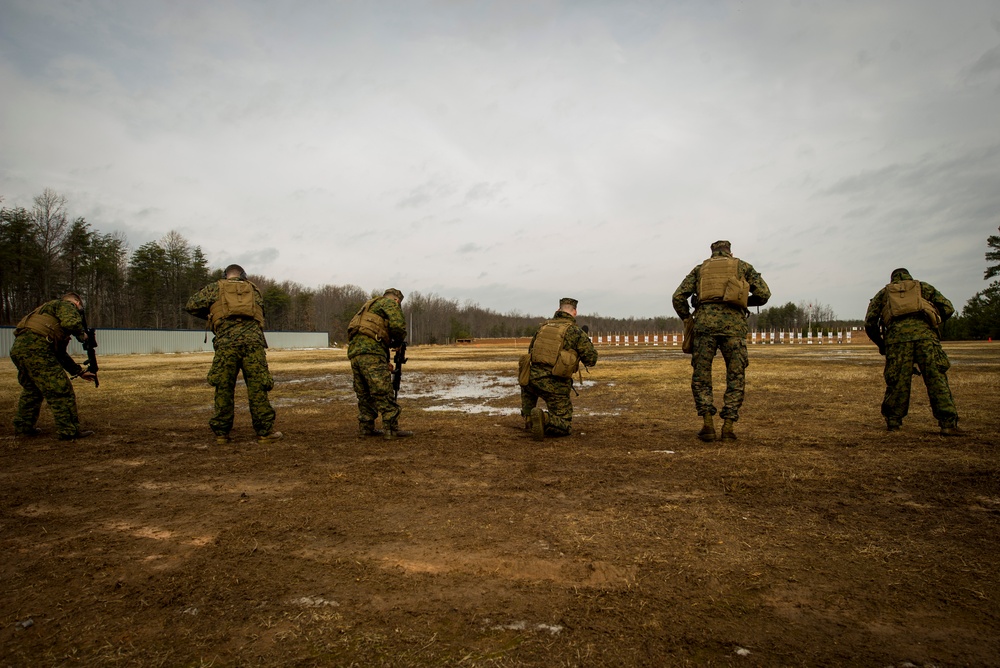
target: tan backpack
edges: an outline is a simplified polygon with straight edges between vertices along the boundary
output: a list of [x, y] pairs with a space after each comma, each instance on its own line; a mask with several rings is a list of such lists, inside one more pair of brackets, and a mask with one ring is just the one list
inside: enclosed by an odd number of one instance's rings
[[37, 308], [18, 322], [15, 329], [15, 336], [27, 331], [31, 331], [53, 341], [62, 342], [69, 336], [62, 327], [58, 318], [52, 315], [39, 312], [44, 305]]
[[260, 292], [254, 284], [248, 281], [234, 281], [223, 279], [218, 282], [219, 288], [219, 297], [210, 308], [210, 322], [213, 329], [222, 321], [228, 318], [253, 318], [263, 329], [264, 325], [263, 311], [254, 296]]
[[367, 336], [388, 346], [390, 341], [390, 334], [388, 328], [388, 324], [384, 318], [370, 311], [371, 306], [382, 297], [377, 297], [366, 302], [350, 321], [348, 328], [348, 334], [349, 340], [359, 333]]
[[698, 289], [698, 302], [720, 302], [746, 309], [748, 304], [749, 292], [749, 283], [744, 279], [738, 277], [738, 258], [714, 257], [705, 261], [701, 266]]
[[886, 299], [882, 314], [883, 321], [887, 324], [902, 316], [917, 313], [922, 313], [932, 327], [940, 327], [942, 319], [935, 305], [922, 296], [922, 286], [919, 281], [910, 279], [888, 284], [885, 288], [886, 292]]
[[531, 352], [531, 362], [552, 367], [551, 375], [561, 378], [571, 378], [579, 368], [579, 354], [574, 350], [563, 349], [563, 347], [568, 330], [573, 323], [564, 319], [546, 321], [540, 329]]

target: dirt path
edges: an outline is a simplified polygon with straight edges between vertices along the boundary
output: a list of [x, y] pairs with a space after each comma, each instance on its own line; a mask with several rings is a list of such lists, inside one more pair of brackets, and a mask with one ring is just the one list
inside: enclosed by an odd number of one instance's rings
[[[209, 355], [123, 357], [103, 359], [101, 389], [78, 386], [81, 416], [98, 435], [70, 446], [54, 439], [46, 407], [39, 438], [14, 440], [8, 417], [0, 432], [0, 665], [151, 665], [429, 665], [741, 665], [1000, 666], [1000, 452], [996, 426], [1000, 411], [1000, 346], [952, 345], [952, 383], [969, 437], [949, 441], [939, 437], [917, 377], [910, 417], [900, 434], [885, 434], [878, 414], [881, 360], [869, 350], [754, 348], [737, 445], [702, 444], [692, 436], [700, 425], [690, 406], [688, 360], [671, 350], [608, 350], [579, 391], [573, 437], [536, 443], [521, 429], [512, 377], [517, 350], [412, 348], [405, 381], [403, 426], [419, 434], [407, 441], [357, 440], [347, 361], [340, 350], [272, 353], [282, 442], [263, 447], [250, 440], [249, 418], [239, 411], [235, 443], [217, 447], [207, 436]], [[12, 416], [18, 391], [9, 359], [0, 363], [0, 411]]]

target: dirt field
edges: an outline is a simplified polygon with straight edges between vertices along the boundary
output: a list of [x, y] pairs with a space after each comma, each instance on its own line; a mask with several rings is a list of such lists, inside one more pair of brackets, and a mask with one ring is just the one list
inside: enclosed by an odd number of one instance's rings
[[210, 354], [103, 358], [100, 388], [77, 382], [81, 419], [97, 436], [69, 445], [55, 439], [49, 408], [43, 408], [42, 437], [14, 440], [10, 423], [19, 389], [10, 359], [0, 360], [0, 666], [126, 665], [131, 666], [442, 666], [702, 666], [1000, 666], [1000, 344], [948, 345], [953, 367], [950, 376], [967, 438], [940, 438], [919, 377], [903, 432], [887, 434], [880, 416], [881, 359], [870, 346], [754, 346], [737, 444], [701, 444], [689, 388], [690, 360], [675, 349], [606, 349], [575, 399], [574, 436], [536, 443], [523, 431], [514, 376], [518, 348], [412, 348], [404, 379], [402, 426], [418, 433], [406, 441], [358, 440], [349, 367], [341, 350], [271, 352], [281, 443], [262, 446], [253, 441], [241, 385], [234, 444], [217, 447], [207, 428], [212, 392], [205, 382]]

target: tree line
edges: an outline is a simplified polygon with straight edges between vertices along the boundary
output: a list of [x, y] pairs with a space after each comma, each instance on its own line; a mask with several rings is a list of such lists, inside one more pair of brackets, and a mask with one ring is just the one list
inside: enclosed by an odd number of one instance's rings
[[[222, 277], [223, 268], [210, 268], [202, 250], [175, 231], [132, 250], [124, 235], [101, 233], [82, 217], [70, 218], [65, 197], [48, 188], [34, 198], [32, 208], [0, 208], [0, 325], [12, 325], [41, 303], [73, 289], [84, 297], [91, 327], [196, 329], [206, 325], [182, 310], [191, 295], [206, 284]], [[349, 321], [366, 300], [381, 293], [380, 289], [367, 291], [356, 285], [325, 285], [313, 288], [260, 275], [249, 276], [263, 294], [269, 331], [327, 331], [332, 344], [346, 342]], [[413, 344], [441, 344], [469, 338], [508, 338], [532, 336], [543, 317], [514, 311], [500, 313], [470, 301], [463, 302], [413, 290], [402, 303]], [[861, 321], [838, 320], [829, 305], [788, 303], [750, 314], [750, 329], [825, 333], [862, 325]], [[1000, 336], [1000, 282], [996, 281], [968, 301], [961, 315], [946, 323], [945, 338], [983, 338]], [[680, 331], [683, 325], [677, 317], [612, 318], [594, 314], [580, 319], [595, 334], [631, 333], [648, 334]], [[990, 236], [987, 260], [995, 263], [986, 273], [986, 280], [1000, 274], [1000, 236]]]
[[[206, 284], [223, 276], [223, 268], [210, 268], [202, 250], [174, 230], [133, 250], [122, 233], [102, 233], [82, 217], [70, 217], [65, 197], [48, 188], [33, 199], [33, 207], [0, 208], [0, 325], [11, 326], [40, 304], [72, 290], [84, 297], [90, 326], [102, 328], [142, 328], [199, 329], [206, 325], [182, 310], [190, 296]], [[346, 342], [349, 321], [367, 299], [381, 294], [382, 289], [365, 290], [356, 285], [324, 285], [314, 289], [289, 281], [280, 281], [254, 273], [248, 277], [261, 289], [269, 331], [327, 331], [332, 344]], [[412, 343], [441, 344], [468, 338], [532, 336], [542, 318], [515, 311], [500, 313], [473, 303], [412, 291], [402, 303]], [[593, 331], [650, 333], [680, 328], [677, 318], [617, 319], [596, 315], [587, 319]]]
[[[987, 287], [968, 300], [960, 315], [949, 320], [945, 325], [945, 338], [956, 340], [983, 339], [998, 339], [1000, 335], [1000, 281], [994, 279]], [[988, 266], [984, 273], [984, 281], [1000, 276], [1000, 235], [989, 235], [987, 239], [987, 249], [985, 256]]]

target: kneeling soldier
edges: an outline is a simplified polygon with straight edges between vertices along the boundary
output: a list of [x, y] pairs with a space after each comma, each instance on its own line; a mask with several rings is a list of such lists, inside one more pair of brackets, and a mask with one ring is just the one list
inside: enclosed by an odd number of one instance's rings
[[[566, 436], [570, 434], [573, 410], [570, 394], [572, 387], [572, 376], [578, 369], [581, 362], [588, 368], [596, 365], [598, 355], [587, 333], [576, 325], [577, 300], [563, 297], [553, 318], [543, 323], [532, 339], [528, 354], [522, 358], [519, 379], [521, 387], [521, 414], [535, 439], [540, 441], [546, 436]], [[542, 411], [537, 405], [539, 398], [545, 401], [548, 411]]]

